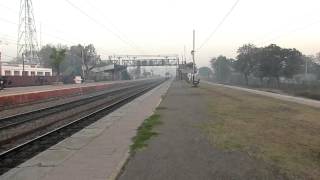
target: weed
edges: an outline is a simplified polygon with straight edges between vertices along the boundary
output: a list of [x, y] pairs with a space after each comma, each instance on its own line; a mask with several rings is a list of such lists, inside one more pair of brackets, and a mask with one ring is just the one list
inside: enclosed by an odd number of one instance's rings
[[147, 144], [146, 142], [153, 136], [155, 136], [159, 133], [152, 131], [153, 127], [162, 123], [160, 120], [160, 116], [159, 114], [155, 114], [146, 119], [138, 129], [137, 134], [133, 139], [133, 143], [130, 147], [132, 153], [136, 152], [138, 150], [143, 148], [147, 146]]

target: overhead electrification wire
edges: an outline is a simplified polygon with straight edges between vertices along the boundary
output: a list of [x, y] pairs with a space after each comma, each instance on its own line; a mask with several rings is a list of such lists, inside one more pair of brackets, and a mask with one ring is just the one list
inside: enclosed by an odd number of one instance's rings
[[320, 20], [316, 20], [318, 21], [314, 21], [311, 23], [303, 25], [305, 26], [300, 26], [296, 28], [291, 30], [292, 31], [285, 32], [277, 36], [261, 42], [262, 43], [258, 43], [262, 45], [263, 45], [269, 42], [274, 41], [281, 38], [285, 36], [287, 36], [294, 33], [304, 29], [309, 28], [309, 27], [314, 25], [320, 23]]
[[11, 24], [18, 25], [18, 24], [14, 22], [0, 17], [0, 21], [1, 21]]
[[236, 7], [240, 0], [236, 0], [236, 1], [231, 8], [223, 18], [220, 22], [215, 28], [209, 36], [205, 40], [197, 50], [199, 50], [205, 46], [211, 38], [218, 30], [221, 27], [228, 17], [232, 12], [235, 8]]
[[0, 4], [0, 7], [4, 7], [3, 8], [8, 10], [9, 11], [13, 13], [13, 12], [17, 12], [15, 10], [9, 7], [2, 4]]
[[[297, 16], [291, 17], [285, 20], [287, 22], [283, 24], [282, 25], [281, 27], [278, 26], [274, 28], [270, 31], [265, 33], [259, 37], [251, 40], [250, 43], [255, 44], [262, 44], [267, 42], [270, 41], [278, 39], [288, 34], [291, 34], [297, 31], [308, 28], [308, 27], [318, 23], [320, 22], [320, 19], [317, 19], [317, 20], [313, 22], [302, 26], [298, 26], [283, 33], [279, 35], [278, 36], [276, 31], [280, 29], [283, 26], [287, 27], [289, 26], [296, 25], [297, 23], [297, 19], [300, 18], [305, 17], [306, 14], [303, 14], [303, 16]], [[311, 19], [312, 18], [309, 16], [314, 14], [307, 14], [309, 15], [307, 18], [307, 19]], [[310, 11], [314, 13], [316, 12], [317, 13], [319, 11]], [[275, 37], [272, 37], [273, 36]], [[269, 37], [271, 38], [268, 38]]]
[[[43, 34], [45, 34], [54, 38], [57, 39], [67, 42], [76, 44], [78, 44], [71, 41], [65, 39], [51, 34], [49, 33], [44, 32]], [[16, 25], [17, 25], [19, 24], [12, 21], [6, 19], [0, 18], [0, 20], [5, 22], [8, 23]]]
[[102, 16], [115, 30], [116, 31], [125, 39], [135, 47], [139, 49], [140, 50], [142, 49], [133, 41], [124, 33], [113, 23], [112, 22], [104, 13], [102, 13], [100, 9], [95, 6], [89, 1], [85, 1], [86, 3]]
[[[81, 43], [77, 43], [73, 41], [68, 40], [59, 36], [54, 35], [50, 33], [44, 32], [41, 33], [44, 34], [55, 39], [60, 40], [66, 43], [67, 43], [73, 44], [76, 45]], [[18, 25], [18, 23], [5, 19], [0, 17], [0, 21], [4, 21], [3, 22], [15, 25]], [[9, 36], [12, 37], [12, 38], [5, 37], [6, 40], [11, 42], [8, 44], [12, 44], [17, 45], [16, 39], [15, 41], [13, 38], [13, 36]], [[102, 52], [99, 52], [99, 54], [106, 56], [109, 56]], [[63, 31], [57, 30], [61, 32]], [[4, 36], [8, 36], [10, 35], [6, 35]], [[99, 48], [98, 46], [97, 48]]]
[[[53, 25], [46, 22], [45, 23], [41, 22], [41, 25], [45, 25], [45, 27], [50, 27], [49, 29], [50, 31], [54, 31], [55, 34], [58, 33], [68, 34], [68, 37], [79, 38], [78, 36], [74, 36], [74, 34], [66, 33], [66, 32], [56, 28], [56, 25]], [[53, 38], [58, 40], [62, 40], [63, 42], [70, 43], [75, 45], [78, 44], [82, 44], [80, 43], [76, 43], [73, 41], [68, 40], [59, 36], [47, 33], [46, 31], [42, 31], [43, 33], [41, 34], [45, 34]], [[2, 4], [0, 4], [0, 8], [1, 7], [8, 10], [10, 12], [14, 14], [18, 14], [19, 12], [13, 9]], [[18, 25], [18, 23], [5, 19], [4, 19], [0, 17], [0, 21], [1, 21], [14, 25]], [[103, 51], [103, 52], [100, 52], [98, 53], [107, 57], [110, 55], [106, 55], [107, 52], [105, 52], [106, 51], [101, 49], [103, 49], [104, 48], [98, 47], [96, 45], [97, 50], [99, 49]], [[17, 46], [17, 43], [9, 43], [12, 44], [16, 44]], [[91, 6], [94, 8], [91, 4], [90, 6]], [[114, 25], [113, 26], [117, 29]], [[104, 18], [106, 18], [105, 15]], [[134, 44], [133, 41], [132, 44]], [[98, 10], [97, 7], [96, 9]], [[15, 39], [14, 41], [16, 41]]]
[[[101, 26], [105, 29], [110, 32], [119, 39], [123, 42], [128, 45], [132, 48], [140, 52], [144, 52], [139, 48], [141, 47], [138, 46], [123, 33], [118, 29], [115, 25], [111, 24], [118, 33], [118, 34], [107, 27], [102, 23], [90, 16], [89, 14], [82, 10], [80, 8], [70, 1], [66, 0], [68, 4], [79, 11], [91, 20], [95, 22], [97, 24]], [[42, 33], [45, 34], [56, 39], [62, 40], [63, 41], [69, 43], [79, 44], [80, 43], [75, 43], [64, 38], [62, 38], [58, 36], [44, 32]], [[50, 26], [50, 30], [54, 30], [57, 32], [62, 33], [66, 33], [58, 29], [53, 25], [51, 25], [47, 23], [40, 23], [49, 26]], [[1, 21], [15, 25], [19, 25], [16, 22], [10, 21], [6, 19], [4, 19], [0, 17], [0, 21]], [[4, 8], [5, 8], [14, 14], [18, 13], [17, 11], [1, 4], [0, 5]], [[99, 9], [95, 7], [91, 4], [89, 4], [92, 8], [96, 9], [105, 19], [106, 17]], [[108, 56], [104, 54], [102, 52], [101, 54], [106, 56]], [[120, 36], [121, 35], [125, 38], [123, 38]], [[100, 49], [102, 48], [97, 47]]]
[[65, 0], [67, 3], [75, 9], [82, 13], [84, 15], [89, 19], [105, 29], [106, 30], [111, 33], [120, 40], [124, 43], [128, 45], [134, 49], [140, 51], [139, 49], [131, 44], [116, 33], [114, 32], [102, 23], [97, 20], [91, 16], [83, 10], [70, 1], [69, 0]]
[[[58, 33], [67, 33], [56, 28], [56, 25], [54, 25], [46, 23], [41, 22], [41, 25], [44, 25], [50, 27], [50, 30], [52, 30]], [[18, 14], [19, 12], [14, 10], [14, 9], [8, 7], [1, 4], [0, 3], [0, 7], [6, 8], [8, 10], [12, 13], [14, 14]], [[16, 22], [11, 21], [1, 18], [0, 19], [0, 20], [11, 24], [18, 25]], [[57, 39], [63, 39], [59, 37], [58, 37]], [[67, 40], [66, 40], [68, 42], [72, 42]], [[71, 36], [69, 33], [68, 36]]]

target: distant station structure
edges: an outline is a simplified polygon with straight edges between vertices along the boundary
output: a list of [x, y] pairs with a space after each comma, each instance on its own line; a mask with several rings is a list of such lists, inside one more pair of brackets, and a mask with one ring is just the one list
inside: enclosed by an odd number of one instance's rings
[[145, 66], [174, 66], [178, 67], [179, 62], [179, 58], [178, 55], [114, 55], [109, 57], [106, 61], [105, 59], [104, 61], [107, 65], [96, 67], [91, 71], [96, 74], [94, 75], [99, 78], [108, 77], [113, 80], [122, 79], [122, 78], [124, 74], [123, 73], [130, 67], [137, 67], [139, 72], [140, 71], [140, 67]]
[[120, 65], [128, 67], [141, 66], [178, 66], [179, 62], [179, 56], [177, 55], [116, 55], [112, 56], [109, 56], [108, 62], [109, 61], [113, 64]]
[[1, 70], [0, 68], [1, 74], [1, 75], [8, 76], [47, 76], [52, 76], [52, 69], [50, 68], [43, 68], [38, 65], [25, 65], [24, 70], [24, 75], [22, 69], [23, 68], [21, 64], [12, 64], [2, 63]]
[[33, 9], [33, 5], [32, 0], [20, 0], [19, 15], [18, 31], [17, 38], [17, 53], [16, 60], [13, 62], [1, 63], [1, 52], [0, 55], [0, 80], [2, 83], [2, 88], [7, 87], [30, 86], [35, 85], [39, 85], [50, 84], [56, 80], [53, 73], [51, 68], [45, 68], [40, 65], [39, 50], [39, 46], [37, 38], [37, 33], [36, 26]]
[[110, 80], [120, 80], [125, 79], [121, 76], [123, 76], [123, 72], [126, 71], [126, 67], [121, 65], [114, 64], [110, 64], [108, 65], [102, 66], [98, 66], [96, 67], [91, 70], [97, 80], [102, 80], [106, 78], [106, 77]]

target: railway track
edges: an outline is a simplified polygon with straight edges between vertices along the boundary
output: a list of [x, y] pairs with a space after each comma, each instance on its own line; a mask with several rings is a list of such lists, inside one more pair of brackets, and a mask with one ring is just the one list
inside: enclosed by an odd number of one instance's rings
[[10, 128], [29, 121], [33, 119], [38, 118], [44, 117], [58, 112], [62, 110], [63, 109], [68, 109], [73, 108], [73, 107], [78, 105], [78, 106], [82, 105], [86, 103], [92, 102], [98, 99], [106, 97], [123, 90], [125, 90], [133, 87], [137, 84], [134, 84], [129, 86], [117, 88], [118, 89], [113, 89], [110, 91], [99, 93], [100, 94], [90, 96], [86, 98], [80, 99], [70, 102], [49, 107], [43, 108], [38, 109], [33, 111], [25, 112], [18, 114], [17, 114], [3, 118], [0, 118], [0, 131]]
[[[8, 149], [3, 150], [0, 154], [0, 175], [13, 168], [42, 151], [68, 137], [101, 118], [122, 105], [130, 101], [140, 95], [157, 86], [163, 82], [163, 80], [156, 80], [158, 81], [153, 81], [142, 84], [121, 88], [110, 92], [106, 94], [95, 97], [91, 97], [85, 100], [78, 102], [71, 102], [74, 103], [61, 107], [69, 107], [69, 110], [78, 105], [83, 104], [80, 106], [88, 106], [88, 102], [94, 103], [98, 101], [105, 101], [105, 102], [97, 103], [93, 106], [88, 108], [90, 110], [75, 113], [75, 115], [66, 117], [67, 120], [51, 122], [33, 129], [29, 129], [27, 133], [23, 133], [10, 138], [10, 142], [20, 142]], [[26, 119], [20, 118], [24, 116], [21, 114], [17, 116], [21, 120], [16, 120], [12, 123], [7, 123], [7, 121], [2, 124], [0, 122], [0, 129], [13, 128], [17, 126], [23, 127], [23, 124], [35, 121], [41, 117], [45, 117], [63, 113], [66, 109], [59, 107], [59, 111], [53, 107], [54, 108], [49, 108], [48, 112], [34, 111], [35, 115], [32, 119], [32, 112], [25, 113]], [[6, 139], [4, 142], [9, 143]], [[33, 133], [33, 136], [28, 135]], [[25, 137], [29, 137], [26, 140]], [[22, 137], [23, 141], [20, 140]]]
[[[90, 97], [85, 100], [82, 99], [70, 102], [65, 104], [61, 104], [59, 105], [46, 108], [42, 108], [35, 111], [32, 111], [19, 114], [1, 119], [0, 120], [0, 131], [15, 127], [24, 123], [31, 121], [36, 118], [39, 118], [47, 116], [61, 111], [64, 109], [70, 109], [78, 105], [79, 106], [83, 105], [90, 102], [94, 101], [100, 98], [104, 98], [104, 97], [109, 95], [109, 93]], [[122, 89], [113, 90], [115, 93], [121, 90], [125, 90], [128, 88], [120, 88]], [[112, 93], [111, 91], [110, 94]]]
[[[44, 128], [52, 124], [65, 119], [69, 118], [75, 114], [80, 113], [84, 114], [89, 111], [95, 108], [99, 105], [103, 105], [106, 101], [110, 101], [114, 97], [121, 95], [121, 93], [125, 93], [129, 90], [142, 85], [147, 82], [138, 82], [140, 83], [119, 88], [106, 92], [89, 97], [70, 102], [65, 104], [61, 104], [56, 106], [45, 108], [33, 111], [15, 115], [7, 118], [0, 119], [0, 153], [5, 149], [10, 148], [10, 141], [16, 141], [17, 136], [22, 136], [27, 135], [34, 130], [41, 128]], [[56, 115], [60, 113], [65, 113], [59, 116]], [[82, 107], [85, 106], [85, 108]]]

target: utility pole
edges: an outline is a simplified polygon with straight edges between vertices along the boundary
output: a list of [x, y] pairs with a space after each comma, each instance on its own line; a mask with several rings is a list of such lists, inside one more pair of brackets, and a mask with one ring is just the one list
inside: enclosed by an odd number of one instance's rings
[[40, 51], [42, 47], [42, 23], [40, 23]]
[[192, 83], [194, 83], [194, 79], [195, 69], [195, 30], [193, 30], [193, 50], [191, 51], [193, 63], [192, 72]]
[[193, 30], [193, 48], [192, 52], [193, 66], [193, 75], [195, 72], [195, 30]]
[[[0, 79], [3, 74], [2, 73], [2, 55], [4, 57], [5, 56], [3, 52], [4, 52], [3, 47], [1, 47], [0, 50]], [[1, 46], [3, 42], [4, 45], [8, 45], [9, 44], [0, 40], [0, 44]]]
[[2, 55], [0, 50], [0, 79], [2, 76], [2, 66], [1, 55]]
[[22, 53], [22, 76], [24, 76], [24, 63], [25, 59], [24, 56], [25, 58], [25, 53]]
[[307, 78], [308, 70], [308, 58], [305, 58], [305, 78]]
[[183, 64], [186, 64], [186, 46], [184, 46], [184, 61], [185, 63]]
[[85, 76], [84, 63], [84, 52], [85, 44], [81, 49], [81, 54], [82, 64], [81, 68], [82, 66], [82, 70], [83, 80], [85, 80]]
[[196, 73], [195, 58], [195, 30], [193, 30], [193, 50], [191, 51], [193, 63], [192, 72], [193, 70], [192, 75], [192, 83], [193, 87], [197, 87], [200, 82], [200, 78], [199, 80], [198, 78], [196, 79], [195, 80], [196, 76], [195, 72]]

